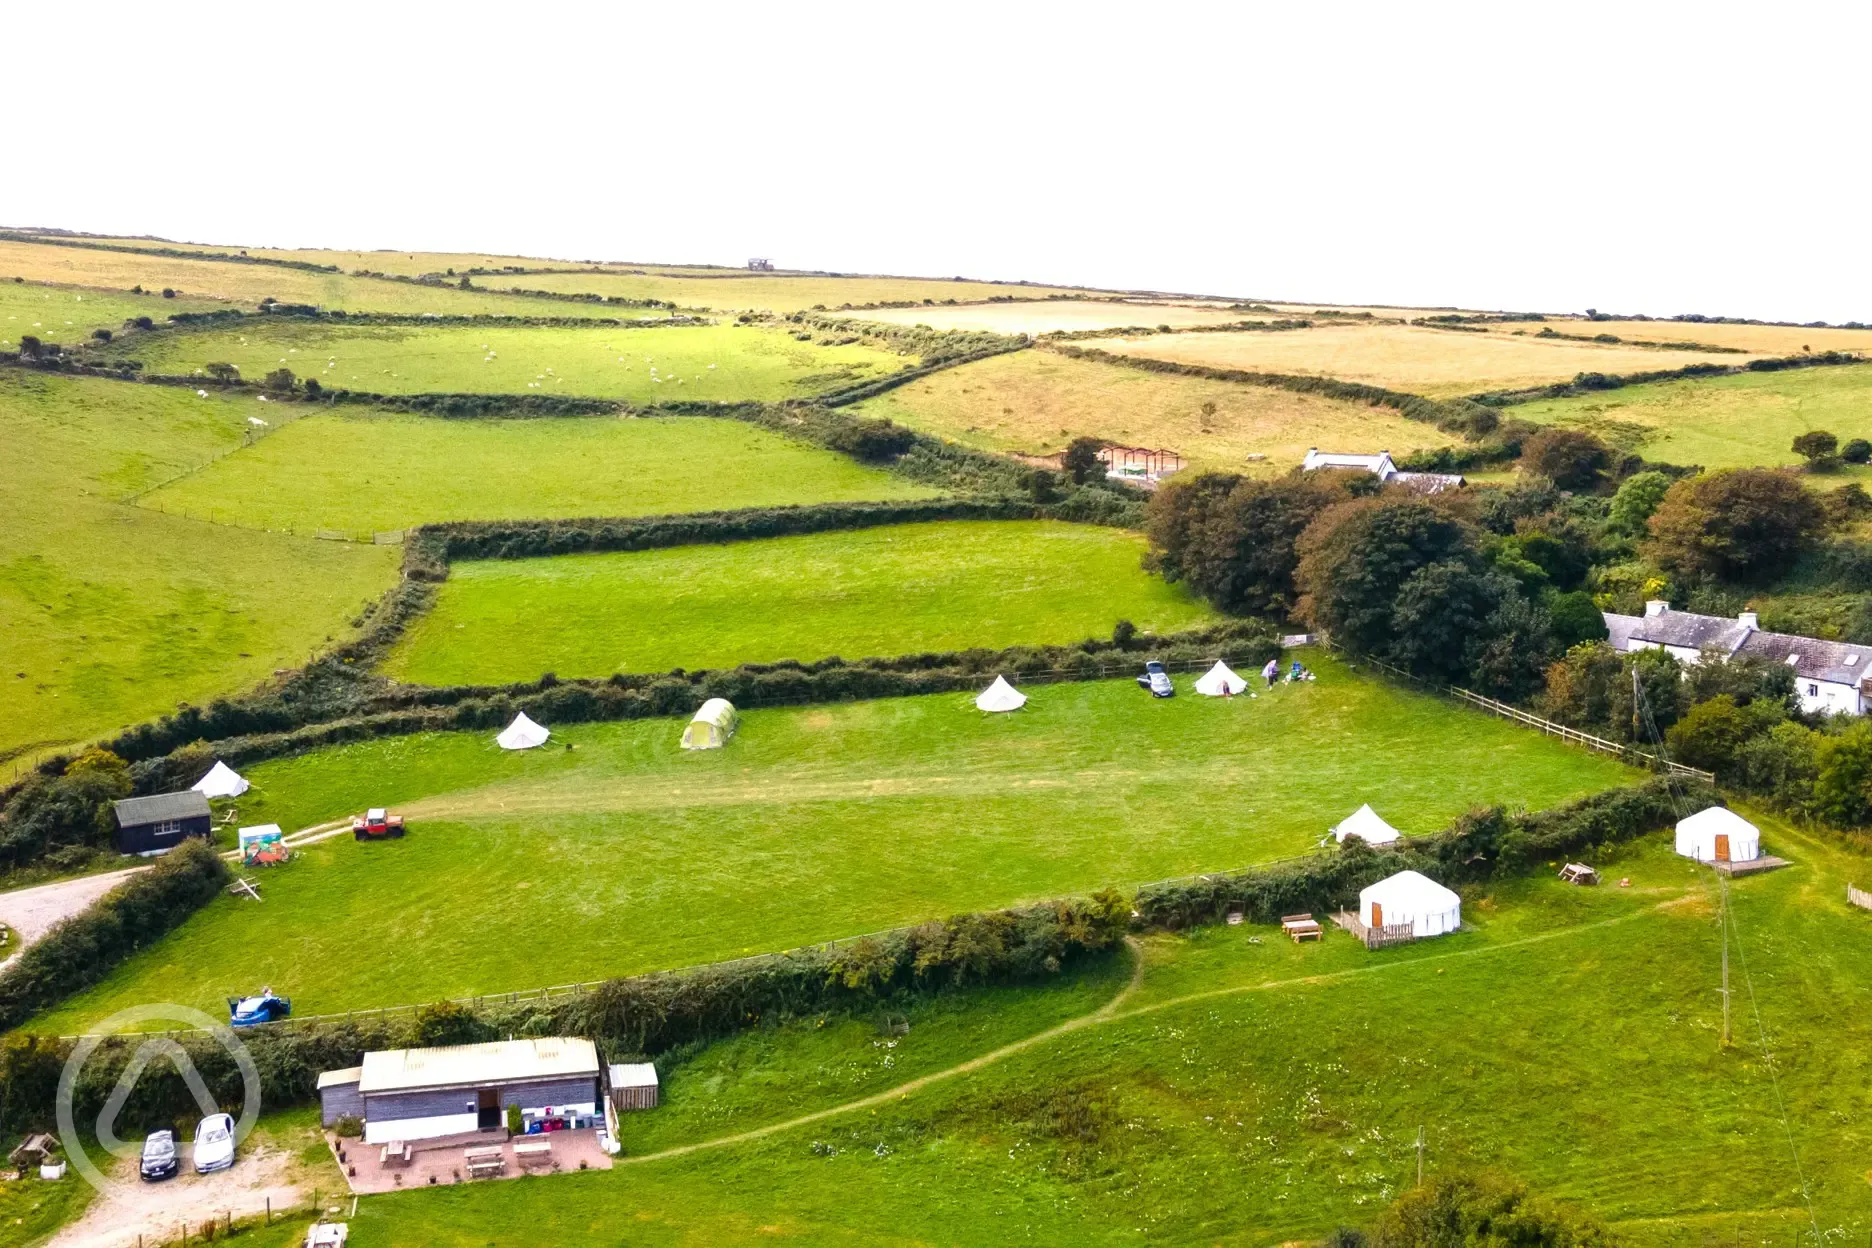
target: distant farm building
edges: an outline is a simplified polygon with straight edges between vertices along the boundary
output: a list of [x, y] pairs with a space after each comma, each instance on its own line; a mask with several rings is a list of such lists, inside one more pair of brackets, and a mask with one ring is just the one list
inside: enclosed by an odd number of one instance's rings
[[1872, 647], [1760, 630], [1755, 611], [1743, 611], [1734, 618], [1671, 610], [1667, 600], [1651, 600], [1643, 617], [1603, 613], [1613, 649], [1626, 653], [1663, 648], [1684, 663], [1696, 664], [1707, 655], [1719, 661], [1743, 654], [1785, 664], [1794, 670], [1801, 710], [1811, 713], [1865, 714], [1872, 695], [1867, 683], [1872, 665]]
[[1313, 447], [1307, 453], [1302, 465], [1303, 470], [1345, 470], [1369, 472], [1385, 484], [1397, 484], [1425, 493], [1433, 494], [1464, 486], [1467, 480], [1459, 474], [1449, 474], [1405, 471], [1398, 469], [1386, 450], [1374, 454], [1352, 453], [1324, 453]]
[[522, 1131], [585, 1128], [603, 1124], [602, 1069], [594, 1044], [588, 1039], [552, 1037], [464, 1045], [366, 1052], [362, 1066], [325, 1072], [318, 1079], [322, 1122], [329, 1128], [342, 1116], [362, 1118], [367, 1145], [503, 1130], [510, 1106], [521, 1111]]
[[747, 263], [748, 271], [769, 272], [774, 271], [775, 266], [772, 260], [767, 258], [750, 258]]
[[[1179, 453], [1168, 449], [1106, 443], [1097, 450], [1097, 457], [1109, 476], [1124, 480], [1143, 482], [1154, 482], [1185, 468], [1185, 460]], [[1064, 451], [1041, 456], [1022, 456], [1028, 462], [1060, 472], [1064, 467]]]
[[209, 800], [202, 793], [191, 790], [118, 800], [113, 803], [117, 826], [114, 841], [117, 852], [125, 854], [151, 855], [166, 852], [190, 837], [208, 838], [212, 832]]

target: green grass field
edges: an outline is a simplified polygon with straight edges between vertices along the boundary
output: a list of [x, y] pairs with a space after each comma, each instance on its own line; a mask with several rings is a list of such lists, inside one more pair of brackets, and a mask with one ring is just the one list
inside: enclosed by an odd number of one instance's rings
[[95, 289], [0, 281], [0, 350], [17, 350], [20, 338], [25, 335], [69, 346], [88, 340], [94, 328], [119, 332], [125, 320], [148, 315], [159, 323], [174, 313], [215, 311], [228, 305], [212, 301], [195, 299], [163, 300], [159, 294], [141, 296]]
[[1412, 450], [1457, 445], [1462, 441], [1427, 423], [1407, 420], [1386, 409], [1272, 388], [1155, 373], [1102, 362], [1074, 359], [1043, 349], [1008, 353], [930, 375], [864, 402], [855, 409], [985, 450], [1037, 454], [1061, 451], [1074, 436], [1090, 435], [1127, 444], [1172, 449], [1184, 456], [1194, 471], [1214, 470], [1266, 474], [1286, 472], [1299, 464], [1309, 448], [1389, 450], [1400, 458]]
[[1080, 293], [1068, 288], [926, 278], [726, 273], [703, 275], [650, 271], [641, 273], [528, 273], [516, 275], [491, 274], [474, 280], [492, 291], [519, 289], [670, 301], [684, 307], [697, 307], [728, 311], [759, 310], [784, 314], [821, 306], [833, 310], [847, 304], [933, 300], [980, 301], [998, 297], [1035, 299], [1058, 293]]
[[[1655, 383], [1576, 397], [1519, 404], [1508, 412], [1531, 421], [1563, 424], [1590, 430], [1620, 448], [1638, 451], [1651, 460], [1713, 468], [1789, 465], [1805, 462], [1791, 448], [1793, 437], [1816, 428], [1834, 432], [1842, 444], [1855, 437], [1872, 438], [1872, 366], [1848, 365]], [[1872, 480], [1872, 468], [1848, 466], [1839, 471], [1810, 478], [1815, 486]]]
[[[173, 709], [179, 700], [200, 702], [247, 687], [349, 633], [348, 619], [394, 581], [398, 552], [200, 523], [124, 504], [126, 496], [239, 447], [251, 429], [252, 400], [195, 396], [195, 392], [11, 371], [0, 373], [0, 443], [8, 451], [0, 473], [0, 741], [0, 759], [46, 745], [81, 740]], [[263, 409], [274, 419], [290, 418], [291, 412]]]
[[[146, 496], [144, 507], [273, 530], [387, 530], [429, 522], [655, 514], [817, 502], [933, 497], [938, 492], [850, 459], [739, 421], [716, 417], [483, 419], [463, 420], [353, 410], [315, 411], [242, 450]], [[257, 404], [249, 397], [242, 410], [300, 414], [309, 409], [297, 405]]]
[[272, 265], [183, 258], [0, 239], [0, 280], [60, 283], [127, 291], [138, 285], [155, 293], [170, 287], [183, 297], [221, 300], [251, 306], [266, 298], [357, 312], [614, 318], [621, 309], [564, 300], [531, 298], [388, 280], [302, 270]]
[[1222, 702], [1192, 696], [1153, 701], [1129, 680], [1036, 687], [1024, 712], [988, 718], [963, 694], [748, 712], [728, 749], [681, 752], [679, 719], [564, 727], [547, 748], [517, 756], [497, 750], [489, 733], [432, 735], [355, 744], [249, 768], [255, 789], [238, 801], [242, 820], [298, 828], [384, 803], [410, 816], [404, 841], [360, 845], [345, 837], [315, 844], [266, 879], [266, 903], [216, 900], [178, 931], [34, 1025], [66, 1033], [128, 1004], [163, 1000], [218, 1010], [225, 995], [271, 983], [308, 1014], [565, 983], [776, 950], [959, 912], [1268, 860], [1309, 850], [1332, 824], [1368, 799], [1405, 832], [1434, 831], [1477, 801], [1546, 806], [1629, 779], [1625, 767], [1496, 720], [1355, 675], [1321, 654], [1318, 681]]
[[[1599, 858], [1608, 886], [1576, 890], [1544, 874], [1466, 891], [1463, 933], [1373, 954], [1335, 930], [1321, 944], [1296, 946], [1269, 929], [1213, 927], [1143, 938], [1140, 950], [1029, 990], [981, 989], [908, 1007], [909, 1034], [886, 1038], [862, 1019], [833, 1014], [755, 1030], [664, 1061], [661, 1108], [624, 1119], [624, 1161], [612, 1172], [366, 1197], [351, 1225], [360, 1245], [483, 1245], [492, 1226], [526, 1225], [533, 1236], [578, 1240], [627, 1225], [631, 1244], [678, 1245], [772, 1237], [826, 1244], [1280, 1243], [1317, 1241], [1337, 1225], [1363, 1226], [1415, 1179], [1420, 1126], [1427, 1173], [1494, 1167], [1604, 1219], [1621, 1241], [1644, 1248], [1791, 1242], [1800, 1231], [1848, 1244], [1872, 1230], [1872, 1190], [1865, 1180], [1863, 1095], [1872, 1027], [1854, 1004], [1872, 965], [1866, 922], [1842, 897], [1863, 861], [1770, 820], [1765, 844], [1797, 865], [1733, 884], [1734, 1047], [1721, 1047], [1720, 944], [1709, 874], [1668, 852], [1668, 832]], [[803, 1114], [847, 1110], [788, 1127]]]
[[883, 376], [917, 361], [862, 344], [825, 347], [799, 341], [778, 330], [726, 324], [653, 329], [483, 326], [352, 326], [281, 319], [237, 327], [175, 332], [134, 340], [100, 354], [135, 358], [153, 373], [193, 373], [212, 361], [231, 363], [252, 381], [281, 366], [328, 387], [388, 393], [534, 393], [602, 397], [631, 402], [777, 400], [810, 395]]
[[641, 552], [457, 563], [430, 613], [417, 622], [386, 666], [399, 679], [429, 684], [504, 683], [552, 671], [566, 677], [729, 666], [742, 662], [893, 655], [939, 650], [1064, 642], [1108, 634], [1116, 620], [1129, 617], [1144, 632], [1174, 632], [1214, 617], [1187, 592], [1140, 569], [1144, 539], [1127, 531], [1057, 522], [974, 521], [907, 525]]

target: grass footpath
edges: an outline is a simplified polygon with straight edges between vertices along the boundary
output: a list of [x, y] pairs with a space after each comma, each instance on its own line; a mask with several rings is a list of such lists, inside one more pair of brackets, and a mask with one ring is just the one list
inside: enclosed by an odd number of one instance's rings
[[1331, 825], [1368, 799], [1405, 832], [1432, 832], [1480, 801], [1545, 807], [1631, 780], [1625, 767], [1482, 715], [1354, 675], [1321, 654], [1318, 681], [1224, 702], [1190, 695], [1155, 701], [1128, 680], [1035, 687], [1023, 712], [984, 717], [965, 693], [747, 713], [728, 749], [697, 754], [679, 750], [679, 719], [563, 727], [547, 748], [518, 755], [498, 751], [489, 734], [440, 734], [357, 743], [244, 769], [256, 788], [238, 801], [242, 822], [301, 827], [383, 804], [409, 816], [409, 837], [387, 844], [323, 841], [264, 878], [265, 904], [222, 898], [90, 992], [34, 1023], [35, 1030], [68, 1032], [133, 1002], [170, 1001], [218, 1010], [224, 997], [270, 983], [309, 1014], [557, 984], [777, 950], [962, 912], [1243, 865], [1309, 851]]
[[135, 339], [105, 354], [139, 359], [150, 372], [187, 375], [214, 361], [233, 364], [251, 381], [281, 366], [327, 387], [393, 394], [444, 393], [540, 394], [606, 398], [640, 404], [670, 401], [773, 401], [806, 396], [881, 377], [918, 361], [860, 343], [832, 347], [799, 341], [776, 329], [728, 324], [694, 325], [662, 328], [462, 325], [422, 326], [348, 325], [283, 318]]
[[[826, 502], [914, 499], [940, 493], [840, 455], [735, 420], [713, 417], [571, 417], [461, 420], [360, 410], [319, 411], [210, 466], [146, 496], [143, 507], [264, 529], [370, 531], [449, 521], [624, 516]], [[250, 410], [276, 412], [284, 406], [249, 401]]]
[[981, 449], [1034, 454], [1058, 452], [1076, 436], [1094, 436], [1125, 444], [1173, 449], [1190, 461], [1190, 469], [1275, 475], [1296, 468], [1309, 449], [1390, 451], [1399, 459], [1414, 450], [1462, 445], [1462, 440], [1427, 423], [1407, 420], [1389, 409], [1267, 387], [1161, 374], [1036, 349], [1005, 354], [933, 374], [866, 401], [854, 409], [865, 416], [887, 417], [914, 428]]
[[1116, 619], [1129, 618], [1143, 631], [1169, 633], [1215, 619], [1213, 613], [1185, 591], [1139, 568], [1144, 539], [1124, 530], [1046, 521], [948, 521], [650, 551], [456, 563], [431, 612], [415, 623], [385, 665], [399, 679], [436, 685], [501, 683], [532, 679], [549, 670], [563, 677], [733, 666], [739, 663], [906, 654], [978, 647], [1060, 643], [1109, 634]]
[[[0, 759], [108, 731], [176, 707], [244, 689], [350, 633], [349, 619], [394, 581], [399, 551], [204, 524], [124, 504], [130, 494], [240, 447], [251, 429], [252, 400], [195, 396], [195, 392], [7, 370], [0, 377], [0, 564]], [[292, 419], [292, 412], [261, 408], [274, 420]]]
[[[352, 1227], [368, 1245], [480, 1245], [493, 1225], [526, 1225], [535, 1236], [583, 1238], [625, 1224], [633, 1244], [670, 1245], [782, 1235], [813, 1243], [1110, 1244], [1315, 1241], [1339, 1225], [1365, 1225], [1414, 1178], [1420, 1125], [1427, 1172], [1493, 1166], [1604, 1218], [1622, 1241], [1645, 1248], [1792, 1241], [1797, 1230], [1850, 1244], [1872, 1230], [1872, 1191], [1864, 1181], [1864, 1099], [1872, 1026], [1853, 1004], [1872, 965], [1862, 914], [1844, 905], [1842, 884], [1861, 863], [1769, 820], [1768, 845], [1797, 866], [1734, 883], [1736, 1045], [1720, 1047], [1720, 949], [1709, 874], [1670, 853], [1665, 833], [1601, 859], [1608, 886], [1577, 890], [1543, 875], [1468, 891], [1463, 933], [1375, 954], [1335, 931], [1320, 945], [1295, 946], [1268, 929], [1214, 927], [1146, 938], [1140, 982], [1100, 1016], [875, 1105], [863, 1098], [1001, 1048], [1010, 1032], [1053, 1028], [1095, 977], [1030, 991], [1025, 1018], [1007, 1017], [1016, 994], [965, 993], [927, 1024], [917, 1014], [899, 1044], [852, 1021], [808, 1019], [731, 1038], [666, 1063], [663, 1107], [625, 1119], [619, 1168], [540, 1183], [469, 1185], [365, 1199]], [[799, 1116], [858, 1103], [859, 1109], [784, 1127]], [[764, 1136], [710, 1146], [764, 1125], [782, 1128]]]
[[[1792, 465], [1806, 462], [1790, 448], [1795, 436], [1817, 428], [1834, 433], [1842, 444], [1856, 437], [1872, 438], [1872, 365], [1848, 365], [1653, 383], [1567, 398], [1535, 401], [1506, 408], [1508, 414], [1539, 423], [1561, 424], [1591, 431], [1621, 449], [1638, 451], [1651, 460], [1713, 468]], [[1820, 489], [1850, 481], [1872, 482], [1872, 467], [1847, 465], [1835, 472], [1809, 475], [1805, 480]]]

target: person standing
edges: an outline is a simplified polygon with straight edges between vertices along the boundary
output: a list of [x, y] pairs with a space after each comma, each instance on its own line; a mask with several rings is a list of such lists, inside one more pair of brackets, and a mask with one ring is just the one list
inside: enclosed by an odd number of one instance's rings
[[1279, 670], [1278, 657], [1269, 659], [1262, 672], [1267, 688], [1272, 689], [1276, 682]]

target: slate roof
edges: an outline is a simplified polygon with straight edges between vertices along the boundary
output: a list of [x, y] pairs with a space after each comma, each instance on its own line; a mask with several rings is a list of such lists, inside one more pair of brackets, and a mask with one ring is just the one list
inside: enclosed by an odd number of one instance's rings
[[1872, 647], [1776, 633], [1755, 632], [1740, 649], [1743, 654], [1785, 663], [1791, 657], [1795, 658], [1794, 668], [1799, 678], [1858, 686], [1872, 667]]
[[139, 826], [158, 822], [210, 816], [208, 798], [198, 792], [187, 790], [114, 801], [114, 809], [120, 827]]
[[1671, 610], [1647, 617], [1602, 613], [1613, 649], [1627, 651], [1633, 641], [1701, 650], [1712, 648], [1726, 657], [1739, 654], [1785, 663], [1792, 657], [1792, 665], [1799, 678], [1857, 686], [1872, 668], [1872, 647], [1760, 630], [1738, 619]]
[[1732, 654], [1747, 638], [1753, 630], [1738, 619], [1678, 611], [1666, 611], [1656, 615], [1636, 617], [1636, 626], [1629, 635], [1634, 639], [1661, 645], [1701, 650], [1714, 649], [1726, 656]]
[[1629, 649], [1629, 643], [1645, 620], [1641, 617], [1604, 612], [1602, 616], [1609, 633], [1608, 642], [1613, 649], [1623, 652]]

